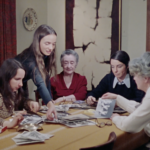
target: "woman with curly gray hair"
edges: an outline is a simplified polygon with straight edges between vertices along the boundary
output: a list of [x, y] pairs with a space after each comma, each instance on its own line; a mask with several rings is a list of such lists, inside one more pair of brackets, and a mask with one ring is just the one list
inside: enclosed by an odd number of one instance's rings
[[115, 123], [118, 128], [124, 131], [129, 132], [135, 133], [141, 131], [144, 127], [145, 132], [150, 136], [150, 92], [150, 52], [145, 52], [142, 56], [133, 60], [129, 63], [129, 68], [130, 72], [134, 77], [134, 79], [137, 85], [137, 88], [145, 92], [146, 94], [144, 98], [143, 99], [141, 104], [137, 102], [133, 101], [130, 101], [123, 97], [122, 96], [110, 93], [107, 93], [102, 96], [103, 99], [116, 99], [116, 104], [120, 107], [129, 112], [131, 114], [128, 116], [121, 116], [118, 114], [113, 114], [110, 119]]

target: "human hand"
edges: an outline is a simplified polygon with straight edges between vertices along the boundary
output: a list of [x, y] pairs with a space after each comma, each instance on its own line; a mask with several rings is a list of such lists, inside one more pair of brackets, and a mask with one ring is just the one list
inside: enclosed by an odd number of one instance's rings
[[117, 94], [115, 94], [107, 92], [108, 93], [103, 94], [101, 98], [104, 99], [116, 99], [117, 98]]
[[115, 117], [117, 116], [121, 116], [119, 114], [115, 113], [114, 112], [110, 118], [111, 120]]
[[30, 101], [29, 100], [28, 105], [31, 111], [35, 112], [39, 111], [40, 107], [39, 103], [34, 101]]
[[87, 101], [86, 99], [87, 103], [87, 104], [91, 105], [95, 104], [93, 103], [96, 102], [96, 99], [92, 96], [88, 96]]
[[4, 127], [8, 126], [6, 127], [8, 128], [12, 128], [16, 126], [21, 123], [21, 122], [24, 118], [21, 114], [17, 114], [17, 116], [16, 114], [11, 122], [9, 121], [4, 121], [3, 126]]
[[56, 119], [57, 119], [57, 112], [56, 112], [54, 104], [53, 105], [52, 101], [49, 101], [47, 105], [48, 109], [47, 114], [46, 113], [47, 119], [51, 120]]
[[25, 110], [21, 111], [15, 111], [14, 113], [16, 117], [18, 114], [21, 115], [26, 115], [27, 113], [27, 111]]
[[64, 101], [64, 98], [62, 97], [57, 98], [54, 102], [53, 100], [54, 104], [59, 103]]

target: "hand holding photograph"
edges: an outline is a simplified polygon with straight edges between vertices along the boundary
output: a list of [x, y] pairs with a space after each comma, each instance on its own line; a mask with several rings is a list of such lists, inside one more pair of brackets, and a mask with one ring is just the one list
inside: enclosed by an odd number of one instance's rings
[[100, 98], [98, 102], [98, 104], [96, 108], [95, 115], [93, 115], [97, 118], [110, 118], [114, 110], [115, 104], [116, 101], [114, 100], [106, 99], [104, 100]]

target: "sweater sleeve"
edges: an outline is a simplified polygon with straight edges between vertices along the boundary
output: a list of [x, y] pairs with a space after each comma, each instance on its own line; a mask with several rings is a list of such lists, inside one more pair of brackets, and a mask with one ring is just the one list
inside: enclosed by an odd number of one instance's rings
[[108, 91], [108, 81], [109, 83], [108, 79], [108, 75], [106, 75], [100, 82], [97, 87], [88, 94], [87, 97], [90, 96], [92, 96], [96, 98], [97, 99], [101, 97], [102, 95]]
[[76, 100], [85, 100], [87, 92], [87, 81], [85, 77], [86, 76], [84, 76], [77, 91], [76, 90], [76, 94], [75, 92], [74, 95], [76, 98]]
[[[150, 95], [149, 97], [145, 97], [143, 100], [142, 104], [136, 109], [128, 116], [118, 116], [114, 117], [112, 121], [114, 122], [112, 123], [115, 123], [118, 128], [124, 131], [129, 132], [135, 133], [141, 131], [148, 123], [150, 119]], [[117, 105], [119, 100], [121, 104], [123, 101], [123, 104], [122, 105], [118, 104], [121, 106], [125, 105], [124, 108], [128, 109], [130, 104], [131, 104], [130, 101], [126, 101], [125, 103], [125, 99], [121, 99], [123, 98], [119, 96], [117, 98]], [[137, 103], [135, 102], [132, 107], [140, 103]]]
[[130, 113], [131, 113], [141, 104], [133, 100], [128, 100], [125, 98], [119, 95], [117, 95], [116, 104], [123, 109]]
[[47, 106], [47, 103], [52, 100], [51, 92], [49, 88], [50, 88], [50, 82], [46, 83], [48, 84], [46, 88], [46, 86], [44, 81], [38, 68], [36, 66], [35, 70], [34, 67], [32, 70], [31, 77], [34, 83], [37, 87], [37, 91], [38, 91], [42, 99]]

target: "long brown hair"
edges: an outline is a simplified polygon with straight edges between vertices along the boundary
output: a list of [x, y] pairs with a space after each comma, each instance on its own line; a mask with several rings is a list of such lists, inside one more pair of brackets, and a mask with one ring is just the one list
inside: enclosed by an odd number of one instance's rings
[[[19, 62], [14, 59], [8, 59], [6, 60], [5, 60], [0, 68], [0, 92], [3, 98], [3, 101], [7, 109], [11, 112], [14, 107], [14, 105], [15, 103], [15, 107], [18, 107], [24, 96], [24, 92], [22, 88], [20, 88], [18, 89], [18, 93], [16, 94], [13, 92], [10, 86], [10, 83], [9, 83], [12, 78], [17, 74], [17, 70], [19, 69], [23, 69], [24, 70], [20, 62]], [[14, 100], [14, 103], [13, 102]]]
[[56, 48], [54, 49], [50, 55], [51, 56], [47, 56], [47, 60], [45, 64], [44, 62], [44, 58], [42, 57], [44, 57], [40, 50], [40, 42], [42, 38], [48, 35], [52, 34], [57, 36], [57, 34], [53, 28], [49, 26], [45, 25], [42, 25], [38, 27], [35, 32], [33, 37], [33, 41], [30, 46], [29, 49], [34, 53], [37, 65], [42, 77], [46, 84], [46, 78], [48, 74], [50, 76], [54, 70], [54, 75], [56, 75], [56, 65], [55, 61], [56, 57], [55, 50], [56, 52]]

